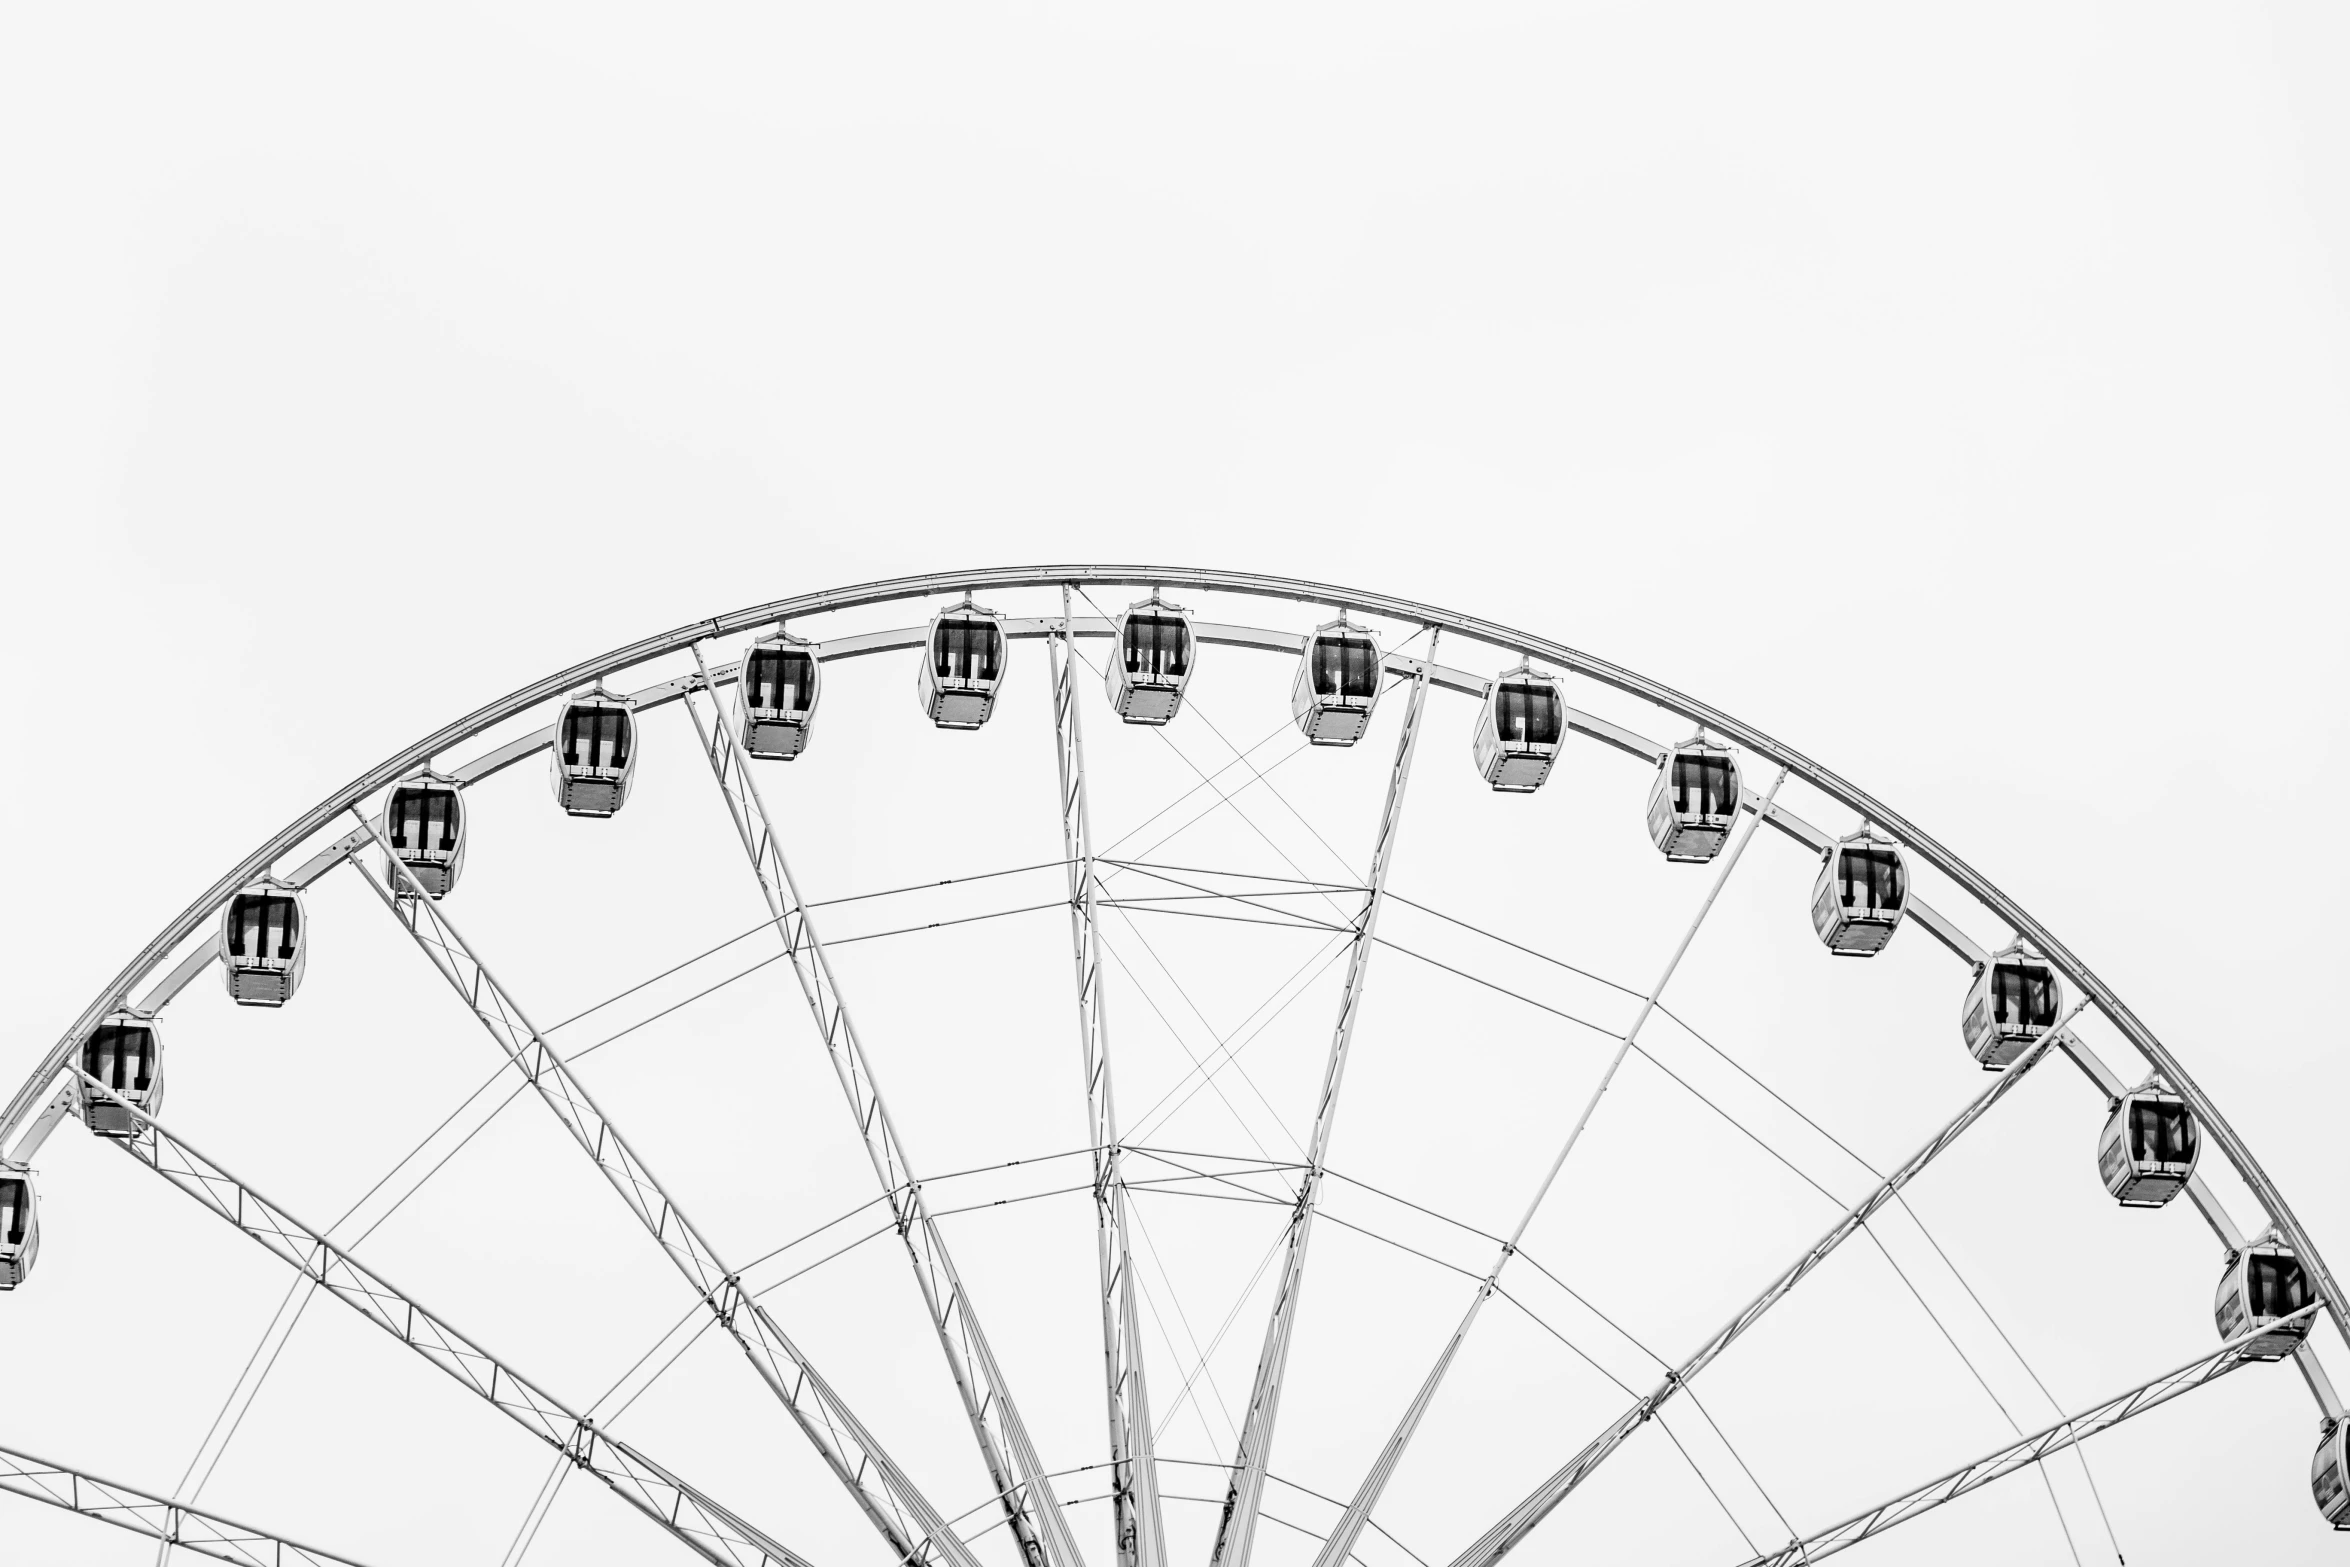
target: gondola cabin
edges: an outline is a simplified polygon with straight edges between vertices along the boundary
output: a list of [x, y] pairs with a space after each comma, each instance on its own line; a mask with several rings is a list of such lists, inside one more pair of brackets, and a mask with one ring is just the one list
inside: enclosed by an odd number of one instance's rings
[[1380, 692], [1384, 658], [1372, 631], [1348, 624], [1343, 616], [1317, 629], [1306, 641], [1293, 689], [1293, 717], [1310, 743], [1322, 746], [1350, 746], [1366, 731]]
[[566, 699], [557, 720], [551, 762], [551, 782], [557, 802], [567, 814], [577, 817], [609, 818], [624, 805], [632, 784], [636, 758], [633, 710], [626, 698], [610, 693], [600, 685]]
[[1833, 954], [1870, 957], [1884, 948], [1903, 919], [1908, 894], [1906, 869], [1898, 846], [1865, 827], [1826, 849], [1815, 888], [1812, 911], [1816, 933]]
[[1524, 662], [1489, 683], [1474, 736], [1473, 752], [1480, 776], [1497, 792], [1531, 793], [1546, 780], [1564, 739], [1566, 706], [1561, 682], [1555, 677], [1535, 672]]
[[225, 980], [230, 997], [240, 1005], [279, 1006], [290, 1000], [301, 980], [306, 957], [306, 921], [301, 893], [290, 885], [264, 879], [233, 895], [224, 908], [221, 941]]
[[114, 1094], [114, 1100], [79, 1084], [82, 1118], [93, 1134], [113, 1138], [128, 1138], [138, 1134], [139, 1120], [123, 1107], [125, 1103], [152, 1117], [160, 1112], [163, 1087], [161, 1037], [152, 1019], [128, 1012], [117, 1012], [98, 1025], [82, 1045], [80, 1070]]
[[2191, 1110], [2184, 1098], [2151, 1082], [2117, 1099], [2098, 1143], [2098, 1170], [2111, 1194], [2125, 1207], [2159, 1207], [2170, 1201], [2192, 1178], [2199, 1152], [2199, 1133]]
[[1661, 760], [1649, 794], [1648, 821], [1652, 839], [1670, 862], [1707, 863], [1721, 851], [1735, 822], [1741, 796], [1741, 783], [1735, 754], [1729, 747], [1717, 745], [1700, 735], [1668, 751]]
[[806, 748], [818, 698], [821, 668], [810, 643], [779, 631], [755, 643], [745, 656], [741, 673], [742, 743], [749, 755], [759, 759], [792, 760]]
[[[426, 894], [437, 900], [454, 888], [463, 864], [466, 844], [466, 811], [462, 791], [455, 781], [425, 770], [396, 783], [387, 802], [381, 835], [389, 860], [397, 860]], [[406, 891], [404, 880], [387, 863], [386, 878], [396, 890]]]
[[0, 1290], [12, 1289], [21, 1284], [31, 1269], [38, 1251], [39, 1231], [36, 1196], [29, 1172], [0, 1167]]
[[1164, 602], [1156, 594], [1131, 606], [1114, 622], [1111, 653], [1105, 673], [1107, 691], [1114, 710], [1128, 724], [1164, 725], [1179, 712], [1197, 648], [1189, 616], [1180, 607]]
[[1008, 642], [1000, 615], [967, 602], [940, 612], [931, 621], [918, 671], [918, 693], [924, 713], [941, 729], [976, 730], [988, 721], [1001, 686], [1008, 653]]
[[2052, 967], [2019, 941], [1978, 968], [1962, 1007], [1962, 1032], [1970, 1052], [1986, 1070], [2006, 1067], [2056, 1025], [2063, 1001], [2062, 985]]
[[2230, 1257], [2217, 1286], [2214, 1304], [2215, 1322], [2223, 1341], [2255, 1333], [2243, 1352], [2247, 1359], [2278, 1360], [2292, 1353], [2309, 1331], [2310, 1316], [2286, 1326], [2280, 1320], [2312, 1304], [2317, 1298], [2303, 1265], [2288, 1246], [2271, 1236], [2250, 1244]]
[[2330, 1424], [2313, 1455], [2311, 1466], [2311, 1487], [2313, 1498], [2322, 1516], [2336, 1531], [2350, 1531], [2350, 1421], [2336, 1420]]

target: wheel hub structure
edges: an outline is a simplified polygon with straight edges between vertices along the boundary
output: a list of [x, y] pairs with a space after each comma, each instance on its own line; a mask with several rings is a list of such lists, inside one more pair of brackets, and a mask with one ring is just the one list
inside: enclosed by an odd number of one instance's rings
[[[71, 1023], [0, 1114], [0, 1478], [7, 1536], [128, 1563], [138, 1551], [251, 1564], [700, 1560], [737, 1567], [1491, 1567], [1518, 1552], [1747, 1564], [1815, 1561], [1904, 1527], [1901, 1560], [2098, 1560], [2153, 1546], [2282, 1549], [2350, 1516], [2350, 1439], [2322, 1359], [2350, 1328], [2316, 1239], [2180, 1059], [2060, 938], [1895, 808], [1748, 723], [1563, 643], [1399, 598], [1263, 575], [1177, 567], [1046, 566], [948, 572], [796, 596], [686, 625], [552, 674], [424, 737], [297, 817], [186, 908]], [[2313, 1518], [2298, 1505], [2302, 1394], [2317, 1404]], [[1873, 776], [1932, 765], [1924, 746], [1872, 759]]]

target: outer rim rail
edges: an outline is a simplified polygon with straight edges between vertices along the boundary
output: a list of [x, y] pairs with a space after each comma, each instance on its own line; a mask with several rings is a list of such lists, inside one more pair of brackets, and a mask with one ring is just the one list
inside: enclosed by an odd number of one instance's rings
[[1289, 577], [1183, 566], [1061, 564], [966, 569], [890, 579], [774, 600], [656, 634], [556, 672], [479, 708], [370, 768], [269, 838], [164, 927], [87, 1007], [0, 1114], [0, 1147], [31, 1116], [80, 1039], [242, 886], [328, 825], [341, 812], [393, 783], [408, 770], [509, 717], [605, 675], [689, 647], [703, 638], [735, 635], [771, 622], [905, 599], [1024, 587], [1150, 585], [1324, 604], [1449, 631], [1463, 638], [1551, 663], [1693, 720], [1782, 766], [1857, 814], [1883, 827], [2030, 942], [2077, 986], [2192, 1107], [2281, 1233], [2309, 1269], [2336, 1329], [2350, 1341], [2350, 1310], [2312, 1238], [2248, 1147], [2164, 1043], [2065, 943], [1948, 847], [1844, 777], [1752, 725], [1633, 671], [1554, 641], [1412, 600]]

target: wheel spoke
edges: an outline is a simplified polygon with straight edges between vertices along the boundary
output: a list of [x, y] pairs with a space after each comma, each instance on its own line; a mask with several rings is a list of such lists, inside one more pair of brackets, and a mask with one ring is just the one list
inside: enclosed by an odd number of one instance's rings
[[2083, 1001], [2027, 1052], [2006, 1069], [1921, 1148], [1851, 1208], [1822, 1237], [1692, 1355], [1668, 1373], [1648, 1396], [1638, 1401], [1452, 1561], [1451, 1567], [1489, 1567], [1510, 1551], [1666, 1402], [1759, 1320], [1875, 1213], [2014, 1087], [2085, 1005]]
[[[1614, 1055], [1508, 1239], [1501, 1242], [1498, 1253], [1463, 1316], [1319, 1553], [1313, 1567], [1336, 1567], [1346, 1559], [1371, 1511], [1376, 1505], [1484, 1305], [1497, 1288], [1502, 1273], [1564, 1167], [1615, 1074], [1636, 1043], [1639, 1034], [1760, 824], [1760, 813], [1727, 852], [1709, 890], [1624, 1035]], [[1760, 809], [1766, 814], [1787, 774], [1783, 768]]]
[[898, 1226], [980, 1453], [1028, 1567], [1083, 1567], [1083, 1559], [955, 1267], [900, 1139], [806, 906], [801, 899], [753, 777], [739, 736], [697, 642], [692, 649], [700, 676], [684, 693], [703, 749], [770, 910]]
[[1363, 904], [1350, 943], [1349, 962], [1296, 1204], [1287, 1233], [1277, 1293], [1260, 1354], [1211, 1559], [1212, 1567], [1247, 1567], [1261, 1505], [1282, 1384], [1300, 1298], [1308, 1245], [1346, 1063], [1362, 1000], [1386, 882], [1415, 751], [1434, 647], [1432, 642], [1428, 658], [1417, 666], [1391, 772]]
[[172, 1546], [241, 1567], [362, 1567], [354, 1558], [299, 1544], [276, 1534], [18, 1451], [0, 1446], [0, 1489], [113, 1525]]
[[1048, 640], [1052, 671], [1060, 811], [1068, 878], [1075, 982], [1093, 1159], [1100, 1303], [1103, 1334], [1114, 1528], [1121, 1567], [1163, 1567], [1165, 1552], [1154, 1441], [1128, 1230], [1127, 1194], [1109, 1058], [1089, 806], [1073, 653], [1068, 644], [1069, 590], [1063, 588], [1063, 632]]
[[756, 1370], [902, 1562], [922, 1555], [925, 1538], [955, 1558], [959, 1567], [978, 1567], [957, 1538], [943, 1528], [937, 1510], [879, 1445], [861, 1420], [716, 1253], [534, 1025], [515, 998], [500, 984], [435, 901], [424, 895], [399, 858], [386, 854], [385, 866], [400, 882], [395, 889], [354, 855], [351, 864], [619, 1194], [700, 1296], [704, 1307], [736, 1339]]
[[631, 1446], [602, 1431], [356, 1259], [122, 1099], [96, 1078], [80, 1076], [85, 1093], [111, 1101], [136, 1119], [136, 1136], [109, 1140], [378, 1326], [601, 1481], [668, 1532], [718, 1567], [810, 1567], [805, 1561]]
[[1831, 1555], [2024, 1468], [2209, 1383], [2247, 1363], [2247, 1348], [2285, 1324], [2305, 1322], [2324, 1307], [2315, 1302], [2273, 1323], [2253, 1328], [2209, 1353], [2006, 1446], [1820, 1532], [1747, 1563], [1744, 1567], [1789, 1567]]

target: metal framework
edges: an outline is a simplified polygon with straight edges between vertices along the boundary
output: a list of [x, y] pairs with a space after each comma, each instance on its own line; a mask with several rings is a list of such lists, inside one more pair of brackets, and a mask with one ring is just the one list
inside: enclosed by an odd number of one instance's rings
[[[1030, 1567], [1082, 1567], [1016, 1411], [981, 1337], [881, 1103], [820, 946], [808, 925], [716, 689], [736, 678], [733, 666], [711, 670], [699, 645], [711, 638], [752, 631], [764, 624], [889, 601], [1008, 588], [1060, 586], [1064, 590], [1060, 617], [1005, 622], [1011, 638], [1044, 638], [1053, 642], [1057, 712], [1061, 720], [1064, 828], [1083, 852], [1070, 853], [1091, 870], [1085, 822], [1081, 746], [1067, 705], [1069, 639], [1109, 635], [1110, 622], [1068, 615], [1068, 588], [1133, 583], [1323, 604], [1463, 636], [1594, 680], [1691, 720], [1793, 774], [1856, 814], [1886, 829], [1924, 864], [1940, 871], [2046, 957], [2170, 1085], [2188, 1101], [2205, 1133], [2243, 1178], [2268, 1220], [2305, 1265], [2319, 1294], [2319, 1308], [2350, 1338], [2350, 1309], [2318, 1249], [2269, 1175], [2173, 1054], [2066, 945], [1953, 852], [1877, 799], [1767, 733], [1649, 679], [1549, 640], [1431, 606], [1329, 585], [1248, 573], [1146, 566], [1025, 566], [919, 576], [778, 600], [643, 639], [524, 687], [404, 749], [309, 810], [263, 844], [155, 936], [66, 1031], [0, 1114], [0, 1146], [9, 1164], [23, 1165], [71, 1104], [75, 1050], [89, 1029], [146, 983], [138, 1005], [154, 1011], [218, 959], [216, 942], [190, 943], [238, 888], [309, 845], [344, 811], [353, 811], [415, 767], [566, 691], [669, 654], [690, 650], [700, 672], [658, 683], [634, 695], [639, 709], [683, 700], [700, 726], [706, 750], [889, 1195], [993, 1481]], [[1316, 1152], [1294, 1224], [1280, 1293], [1218, 1533], [1217, 1567], [1245, 1567], [1286, 1352], [1287, 1314], [1293, 1313], [1314, 1184], [1344, 1042], [1334, 1045], [1332, 1070], [1317, 1117]], [[606, 1165], [608, 1126], [563, 1075], [554, 1077], [564, 1103], [586, 1108], [591, 1120], [565, 1120], [694, 1283], [708, 1305], [733, 1330], [746, 1317], [763, 1341], [770, 1324], [729, 1273], [704, 1251], [702, 1262], [689, 1267], [675, 1241], [685, 1232], [673, 1207], [612, 1136], [618, 1162]], [[1123, 1235], [1104, 1241], [1105, 1348], [1108, 1356], [1113, 1458], [1119, 1453], [1120, 1389], [1126, 1388], [1127, 1504], [1138, 1524], [1130, 1539], [1122, 1517], [1120, 1567], [1162, 1567], [1146, 1558], [1151, 1460], [1132, 1435], [1139, 1428], [1148, 1438], [1130, 1303], [1112, 1312], [1113, 1279], [1125, 1279], [1131, 1270], [1109, 1268]], [[902, 1558], [942, 1552], [960, 1567], [975, 1567], [963, 1546], [882, 1457], [854, 1444], [822, 1449]], [[1106, 1151], [1096, 1190], [1108, 1193], [1113, 1219], [1121, 1201], [1100, 1006], [1093, 882], [1073, 880], [1072, 918], [1091, 1105], [1098, 1099], [1096, 1145]], [[239, 1219], [251, 1194], [151, 1124], [126, 1147], [330, 1289], [326, 1273], [348, 1265], [322, 1238], [311, 1238], [323, 1250], [315, 1266], [293, 1242], [276, 1243]], [[587, 1457], [572, 1454], [586, 1468], [605, 1455], [599, 1475], [645, 1512], [667, 1485], [677, 1498], [673, 1518], [703, 1505], [690, 1489], [649, 1467], [633, 1468], [625, 1452], [581, 1421], [579, 1431], [555, 1437], [544, 1420], [499, 1405], [567, 1452], [583, 1441]], [[1388, 673], [1413, 678], [1414, 692], [1406, 736], [1414, 731], [1428, 684], [1472, 694], [1482, 693], [1483, 678], [1426, 661], [1389, 657]], [[561, 1115], [547, 1080], [561, 1064], [515, 1010], [503, 1037], [515, 1062]], [[547, 748], [550, 731], [519, 735], [449, 772], [469, 784]], [[1294, 653], [1304, 640], [1293, 633], [1202, 623], [1195, 630], [1201, 643]], [[910, 648], [921, 638], [919, 629], [863, 633], [824, 644], [817, 650], [825, 660]], [[310, 885], [372, 836], [364, 825], [319, 849], [283, 877], [298, 887]], [[1953, 922], [1914, 897], [1909, 917], [1966, 962], [1980, 962], [1988, 955]], [[1569, 710], [1567, 726], [1606, 744], [1653, 761], [1660, 746], [1607, 721]], [[1829, 840], [1770, 798], [1743, 797], [1741, 807], [1767, 825], [1813, 848]], [[486, 1388], [466, 1371], [463, 1353], [408, 1339], [400, 1326], [376, 1314], [377, 1321], [494, 1402], [499, 1369], [493, 1363]], [[2188, 1195], [2225, 1246], [2240, 1246], [2244, 1236], [2208, 1185], [2199, 1178]], [[443, 967], [496, 1035], [501, 1025], [482, 1007], [482, 996], [494, 996], [493, 1012], [506, 1004], [484, 970]], [[2122, 1080], [2075, 1034], [2056, 1040], [2102, 1092], [2113, 1093]], [[2295, 1355], [2313, 1395], [2329, 1419], [2342, 1416], [2342, 1405], [2309, 1344]], [[1365, 946], [1363, 928], [1377, 915], [1377, 873], [1350, 962], [1341, 1034], [1351, 1025]], [[2235, 1363], [2203, 1375], [2157, 1379], [2158, 1397], [2128, 1407], [2116, 1419], [2188, 1390]], [[1948, 1480], [1957, 1495], [2010, 1470], [1992, 1459]], [[738, 1553], [771, 1550], [753, 1534], [735, 1536], [726, 1556], [695, 1542], [709, 1560], [754, 1560]], [[854, 1421], [842, 1410], [824, 1404], [822, 1427], [837, 1439]], [[801, 1391], [822, 1404], [828, 1393], [803, 1364], [795, 1364]], [[1408, 749], [1392, 782], [1381, 857], [1390, 836]], [[273, 1208], [266, 1226], [282, 1238], [306, 1233]], [[1910, 1498], [1862, 1517], [1911, 1517]], [[783, 1385], [782, 1371], [752, 1351], [773, 1387]], [[2018, 1465], [2068, 1444], [2084, 1431], [2016, 1459]], [[1648, 1413], [1677, 1385], [1671, 1378], [1645, 1403]], [[1987, 1092], [1994, 1099], [2017, 1074], [2014, 1068]], [[215, 1187], [237, 1194], [233, 1205], [206, 1194]], [[395, 907], [430, 905], [389, 893]], [[361, 1287], [343, 1298], [365, 1312]], [[772, 1352], [793, 1361], [779, 1332]], [[725, 1525], [723, 1510], [693, 1514]], [[1120, 1378], [1120, 1335], [1129, 1349]], [[707, 722], [697, 702], [706, 700], [715, 715]], [[430, 951], [430, 944], [411, 922], [409, 928]]]
[[110, 1141], [493, 1406], [544, 1442], [717, 1567], [811, 1567], [808, 1562], [624, 1442], [609, 1435], [296, 1218], [86, 1074], [79, 1077], [87, 1092], [110, 1100], [138, 1120], [138, 1135]]
[[1068, 632], [1070, 590], [1063, 588], [1063, 631], [1048, 640], [1052, 670], [1059, 803], [1069, 892], [1074, 975], [1092, 1154], [1114, 1529], [1120, 1567], [1164, 1567], [1165, 1548], [1155, 1449], [1127, 1221], [1127, 1197], [1108, 1049], [1108, 1027], [1101, 972], [1096, 880], [1074, 657]]
[[1387, 788], [1363, 904], [1351, 938], [1347, 971], [1294, 1210], [1284, 1242], [1281, 1271], [1211, 1557], [1211, 1567], [1247, 1567], [1259, 1515], [1285, 1369], [1301, 1294], [1308, 1248], [1347, 1059], [1357, 1021], [1419, 733], [1428, 679], [1425, 663], [1415, 672]]
[[[1498, 1288], [1501, 1275], [1516, 1252], [1620, 1066], [1636, 1044], [1639, 1035], [1761, 822], [1760, 814], [1727, 850], [1707, 893], [1625, 1033], [1612, 1058], [1512, 1232], [1503, 1242], [1462, 1318], [1316, 1557], [1314, 1567], [1337, 1567], [1348, 1557], [1484, 1306]], [[1786, 774], [1782, 771], [1760, 808], [1767, 813]]]
[[111, 1481], [10, 1448], [0, 1446], [0, 1489], [108, 1524], [190, 1552], [241, 1567], [364, 1567], [355, 1559], [302, 1544], [193, 1506]]
[[697, 1292], [702, 1305], [737, 1342], [761, 1377], [903, 1563], [922, 1559], [924, 1542], [933, 1542], [963, 1567], [976, 1567], [959, 1539], [828, 1382], [716, 1253], [469, 944], [395, 856], [386, 860], [399, 885], [390, 887], [355, 855], [350, 862], [602, 1174]]
[[1516, 1545], [1665, 1404], [1785, 1296], [2017, 1084], [2055, 1038], [2053, 1031], [2010, 1065], [1921, 1148], [1850, 1209], [1822, 1237], [1695, 1352], [1670, 1371], [1650, 1394], [1634, 1404], [1453, 1560], [1451, 1567], [1490, 1567]]
[[761, 889], [890, 1207], [982, 1457], [1028, 1567], [1084, 1567], [1081, 1555], [958, 1273], [889, 1112], [824, 950], [786, 862], [731, 716], [697, 644], [692, 648], [701, 680], [684, 694], [703, 749]]
[[[2274, 1326], [2241, 1334], [2204, 1356], [2021, 1439], [1837, 1525], [1751, 1561], [1744, 1567], [1793, 1567], [1829, 1556], [2028, 1466], [2221, 1377], [2247, 1363], [2246, 1348]], [[2282, 1320], [2303, 1322], [2323, 1308], [2315, 1302]]]

